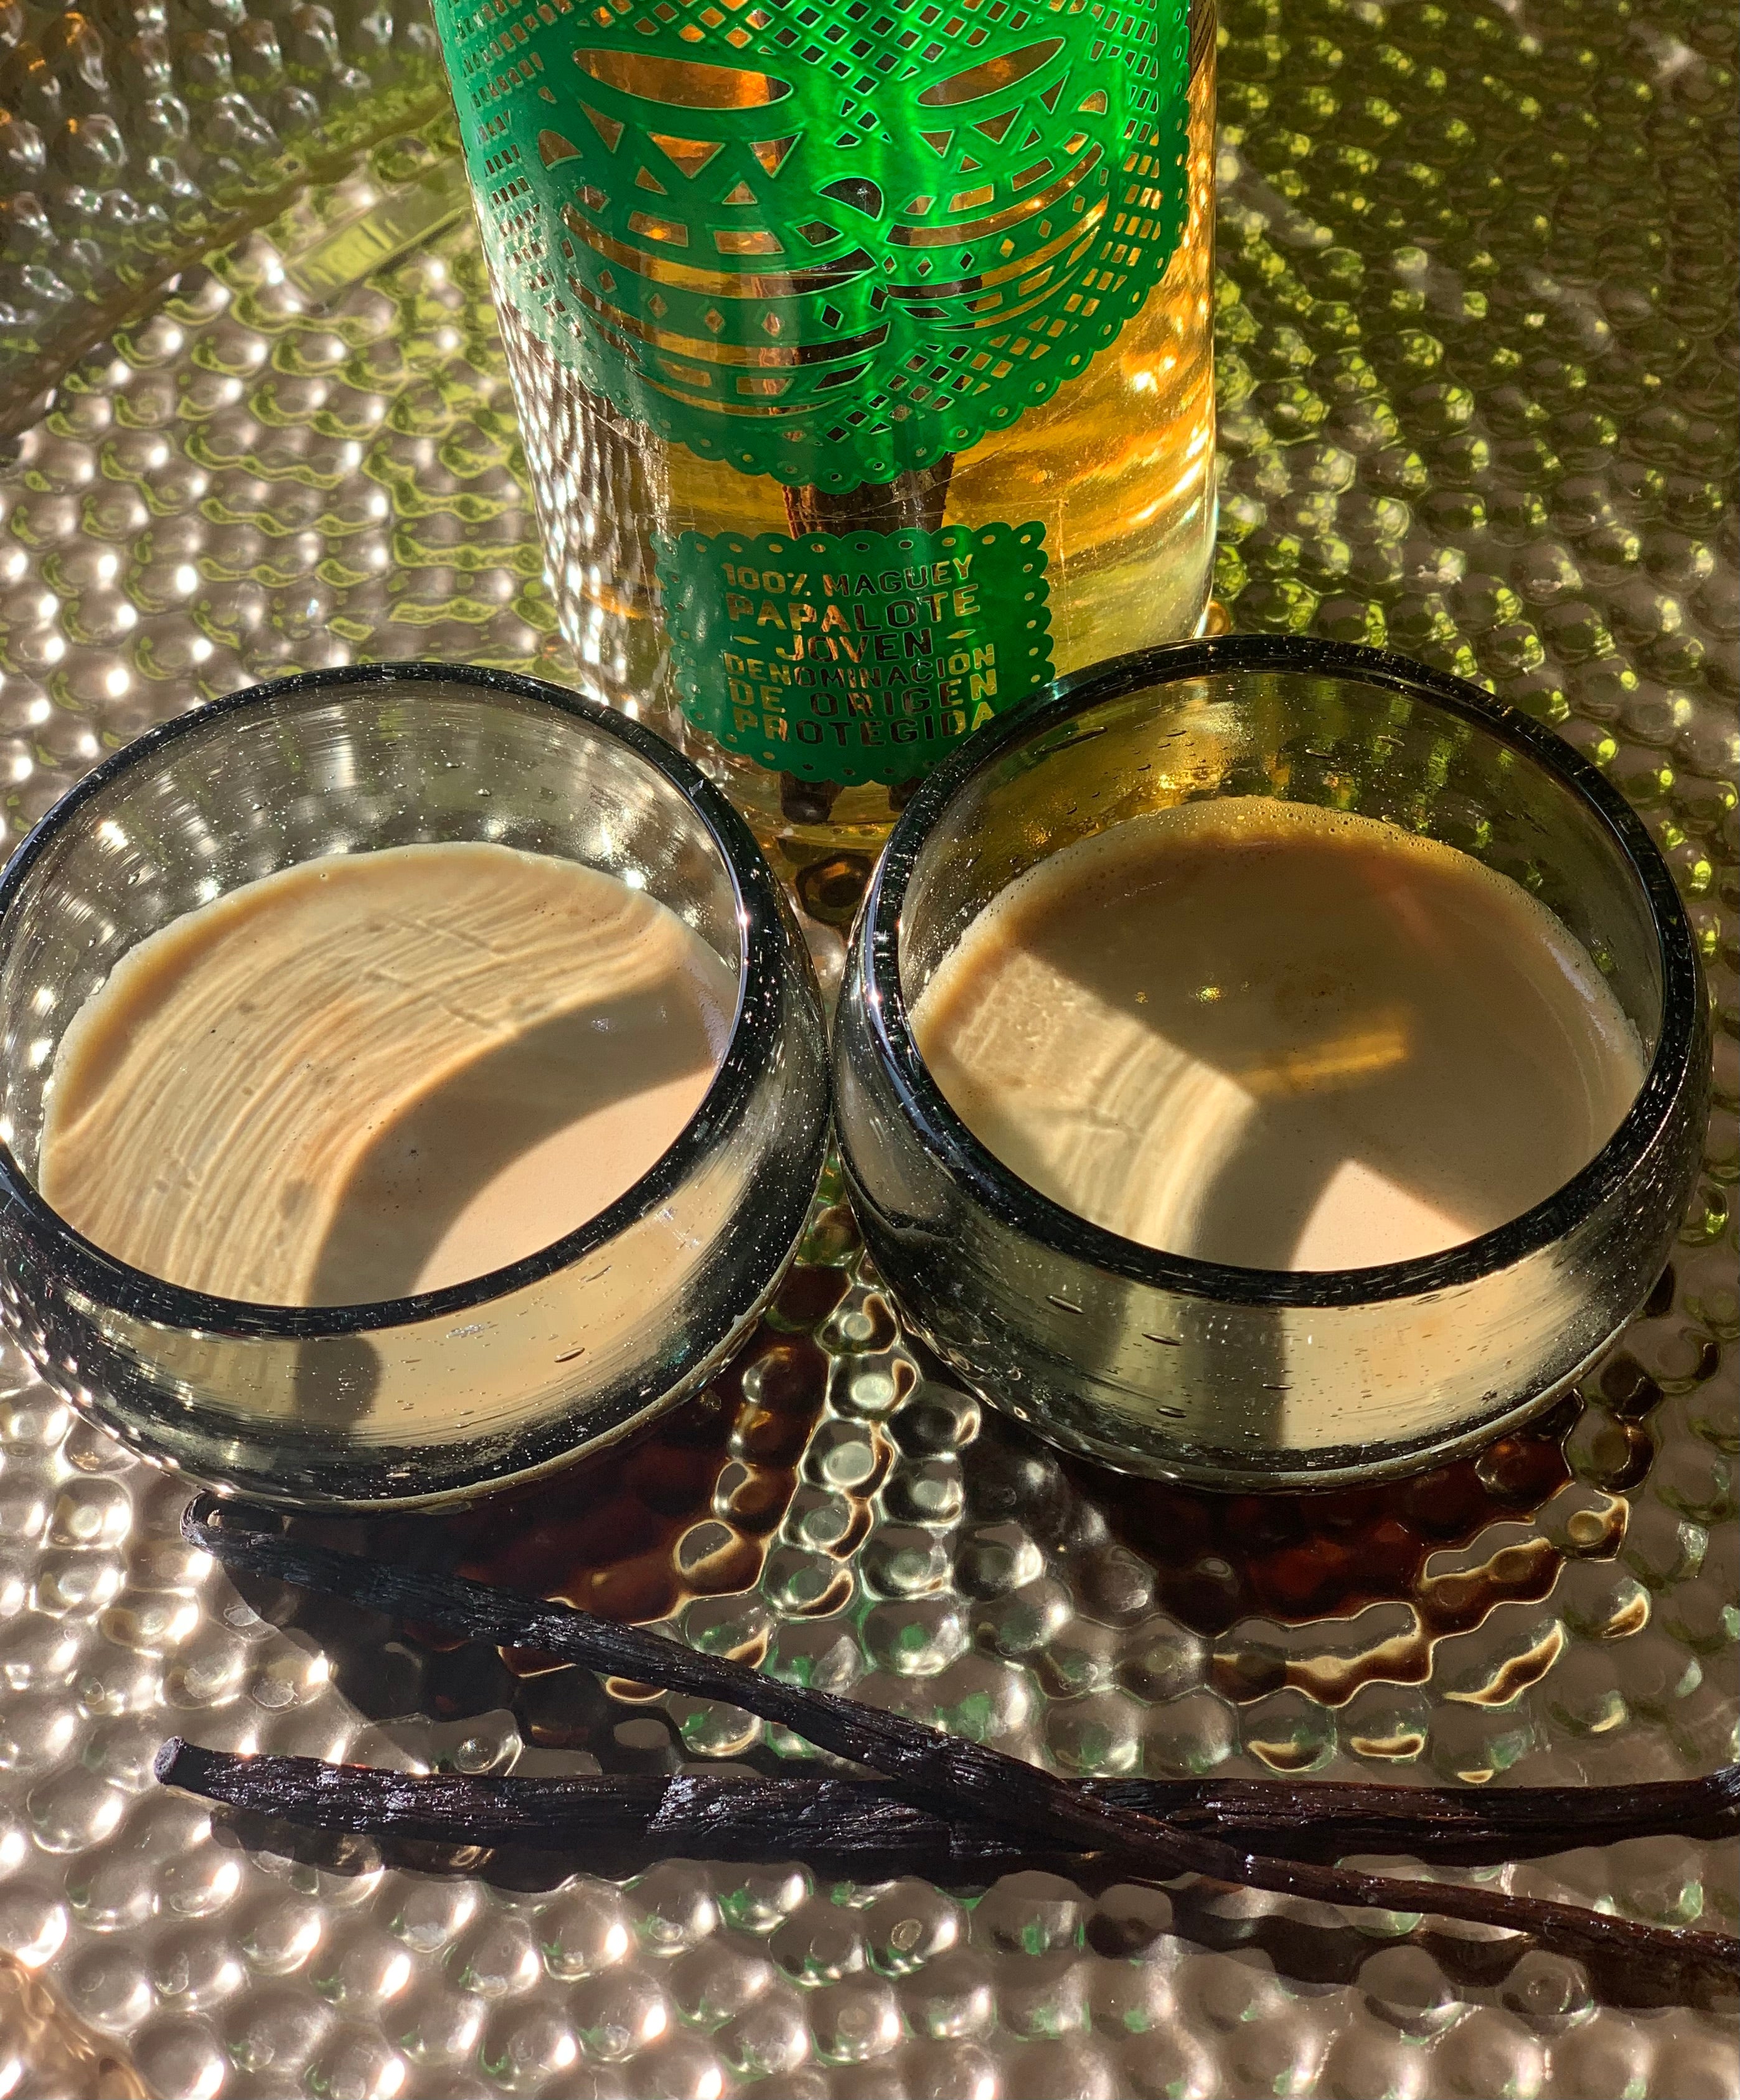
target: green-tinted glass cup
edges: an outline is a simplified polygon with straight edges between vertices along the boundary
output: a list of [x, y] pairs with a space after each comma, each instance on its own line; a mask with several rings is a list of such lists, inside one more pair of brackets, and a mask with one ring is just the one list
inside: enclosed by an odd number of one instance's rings
[[[922, 787], [898, 825], [863, 907], [848, 961], [835, 1039], [836, 1126], [868, 1246], [910, 1324], [980, 1392], [1059, 1444], [1125, 1471], [1231, 1488], [1341, 1484], [1421, 1468], [1518, 1424], [1566, 1391], [1641, 1304], [1667, 1259], [1693, 1182], [1708, 1103], [1707, 1005], [1689, 926], [1667, 870], [1641, 823], [1598, 774], [1560, 739], [1463, 682], [1384, 653], [1290, 638], [1236, 637], [1143, 652], [1103, 666], [976, 737]], [[1183, 801], [1258, 796], [1352, 810], [1443, 841], [1517, 879], [1554, 911], [1595, 959], [1646, 1051], [1647, 1079], [1612, 1140], [1561, 1189], [1496, 1230], [1423, 1259], [1337, 1271], [1274, 1271], [1198, 1261], [1153, 1250], [1089, 1223], [1023, 1182], [973, 1136], [935, 1084], [914, 1043], [910, 1012], [935, 969], [982, 908], [1024, 871], [1077, 840]]]
[[[696, 1389], [745, 1335], [794, 1253], [824, 1158], [828, 1085], [821, 1006], [803, 942], [770, 871], [736, 812], [686, 760], [623, 716], [539, 681], [487, 670], [396, 664], [317, 673], [251, 688], [151, 731], [90, 774], [37, 827], [0, 880], [0, 1312], [47, 1383], [146, 1454], [204, 1480], [302, 1507], [439, 1505], [531, 1477], [621, 1436]], [[736, 978], [737, 1005], [721, 1065], [694, 1115], [659, 1159], [605, 1211], [538, 1252], [458, 1285], [377, 1304], [260, 1305], [185, 1289], [139, 1271], [81, 1237], [44, 1201], [35, 1184], [45, 1089], [65, 1026], [134, 945], [183, 914], [249, 881], [324, 855], [456, 840], [492, 841], [582, 862], [632, 882], [681, 916]]]

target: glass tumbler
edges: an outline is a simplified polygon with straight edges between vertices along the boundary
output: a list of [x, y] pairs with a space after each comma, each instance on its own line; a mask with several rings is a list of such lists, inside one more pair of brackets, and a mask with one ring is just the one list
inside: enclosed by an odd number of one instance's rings
[[[391, 664], [321, 672], [253, 687], [152, 730], [99, 767], [44, 818], [0, 880], [0, 1313], [51, 1385], [147, 1454], [206, 1481], [294, 1507], [362, 1507], [440, 1504], [535, 1475], [618, 1436], [697, 1388], [747, 1331], [794, 1253], [823, 1161], [828, 1103], [824, 1026], [807, 954], [769, 868], [736, 812], [686, 760], [622, 715], [535, 680], [482, 669]], [[737, 1008], [722, 1064], [691, 1122], [645, 1176], [596, 1217], [538, 1252], [465, 1283], [381, 1303], [295, 1308], [231, 1300], [179, 1287], [132, 1268], [79, 1235], [42, 1200], [35, 1182], [46, 1087], [64, 1028], [133, 945], [176, 917], [253, 880], [321, 856], [444, 840], [485, 840], [577, 861], [645, 889], [711, 946], [738, 982]], [[415, 1396], [416, 1436], [399, 1427]]]
[[[869, 1248], [910, 1323], [981, 1392], [1060, 1445], [1126, 1471], [1232, 1489], [1339, 1485], [1423, 1467], [1518, 1423], [1567, 1389], [1643, 1302], [1668, 1257], [1694, 1180], [1709, 1101], [1707, 997], [1684, 910], [1659, 853], [1621, 797], [1564, 742], [1463, 682], [1385, 653], [1290, 638], [1229, 637], [1121, 657], [978, 736], [923, 784], [896, 829], [857, 924], [835, 1035], [835, 1114], [842, 1154]], [[940, 962], [991, 898], [1049, 854], [1136, 817], [1189, 801], [1259, 796], [1357, 811], [1446, 843], [1515, 878], [1558, 915], [1601, 969], [1645, 1051], [1647, 1077], [1606, 1147], [1553, 1195], [1496, 1229], [1421, 1259], [1337, 1271], [1262, 1270], [1176, 1257], [1091, 1224], [1022, 1181], [974, 1137], [935, 1085], [915, 1045], [909, 1013]]]

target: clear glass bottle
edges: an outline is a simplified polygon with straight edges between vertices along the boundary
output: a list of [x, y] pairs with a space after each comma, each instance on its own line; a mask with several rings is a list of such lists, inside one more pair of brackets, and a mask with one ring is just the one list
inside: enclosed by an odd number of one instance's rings
[[1079, 0], [436, 0], [562, 622], [597, 695], [662, 728], [720, 780], [790, 866], [879, 842], [913, 784], [954, 741], [1053, 677], [1107, 655], [1195, 632], [1206, 606], [1214, 528], [1211, 307], [1214, 27], [1212, 1], [1147, 0], [1123, 14]]

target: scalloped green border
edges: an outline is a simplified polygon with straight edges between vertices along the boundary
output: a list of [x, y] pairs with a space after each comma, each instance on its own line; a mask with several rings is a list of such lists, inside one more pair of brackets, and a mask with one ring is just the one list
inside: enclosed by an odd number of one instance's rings
[[1052, 677], [1045, 527], [1035, 522], [800, 536], [682, 533], [654, 539], [677, 692], [685, 716], [724, 746], [769, 770], [845, 785], [905, 781], [927, 770], [975, 727], [1023, 701]]
[[[698, 0], [536, 0], [501, 8], [435, 0], [486, 248], [499, 294], [592, 391], [691, 452], [786, 483], [840, 490], [892, 480], [1006, 428], [1086, 368], [1142, 307], [1177, 246], [1187, 205], [1187, 11], [1183, 0], [1038, 0], [813, 1], [765, 7]], [[720, 109], [654, 104], [622, 86], [622, 73], [651, 60], [682, 86], [727, 67], [778, 90], [771, 103]], [[914, 201], [976, 181], [994, 192], [979, 209], [993, 223], [966, 244], [918, 245], [914, 232], [942, 235], [960, 224], [961, 206], [933, 227]], [[921, 103], [945, 77], [1046, 51], [1038, 71], [952, 108]], [[1090, 246], [1070, 252], [1071, 216], [1103, 207]], [[1023, 188], [1059, 201], [999, 224]], [[989, 298], [1004, 302], [1008, 320], [976, 324], [965, 317]], [[778, 254], [716, 254], [720, 232]], [[928, 298], [933, 280], [954, 323]]]

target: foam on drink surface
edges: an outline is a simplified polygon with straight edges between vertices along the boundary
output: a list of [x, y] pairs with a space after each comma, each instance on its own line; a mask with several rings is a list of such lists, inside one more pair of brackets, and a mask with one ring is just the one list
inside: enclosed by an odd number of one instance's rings
[[736, 1008], [736, 977], [710, 946], [664, 904], [610, 875], [560, 858], [481, 842], [451, 842], [324, 858], [253, 881], [165, 925], [130, 950], [65, 1031], [49, 1088], [37, 1180], [44, 1196], [79, 1232], [133, 1265], [183, 1286], [256, 1303], [333, 1305], [384, 1299], [464, 1282], [539, 1251], [604, 1210], [654, 1165], [695, 1114], [722, 1058]]
[[1639, 1037], [1585, 950], [1556, 916], [1517, 882], [1447, 845], [1358, 814], [1256, 797], [1198, 802], [1146, 815], [1067, 847], [1029, 871], [987, 905], [924, 985], [911, 1016], [919, 1050], [945, 1097], [987, 1148], [1034, 1188], [1094, 1223], [1158, 1250], [1239, 1266], [1311, 1271], [1361, 1267], [1437, 1253], [1504, 1224], [1556, 1192], [1607, 1142], [1635, 1099], [1645, 1071]]

